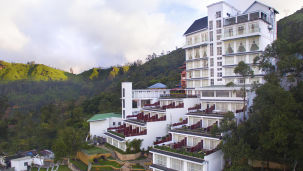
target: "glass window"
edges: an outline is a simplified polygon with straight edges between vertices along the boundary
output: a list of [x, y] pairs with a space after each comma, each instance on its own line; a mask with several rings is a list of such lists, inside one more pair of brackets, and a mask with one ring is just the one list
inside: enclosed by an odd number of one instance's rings
[[222, 73], [220, 72], [218, 72], [217, 75], [217, 77], [222, 77]]
[[209, 21], [209, 30], [212, 30], [213, 28], [213, 21]]
[[218, 29], [216, 32], [217, 34], [221, 34], [222, 33], [222, 29]]
[[[218, 91], [216, 91], [216, 97], [229, 97], [229, 91], [227, 91], [221, 90], [223, 91], [220, 90]], [[217, 107], [218, 107], [218, 106], [217, 105]]]
[[222, 68], [217, 68], [217, 71], [222, 71]]
[[237, 31], [238, 35], [242, 35], [245, 34], [245, 27], [243, 24], [242, 26], [238, 26]]
[[237, 52], [246, 52], [246, 40], [245, 39], [241, 39], [237, 41]]
[[251, 38], [249, 41], [250, 52], [251, 51], [255, 51], [259, 50], [259, 38]]
[[217, 39], [218, 41], [221, 40], [222, 35], [221, 37], [221, 35], [217, 35]]
[[213, 31], [210, 31], [210, 41], [213, 41]]
[[123, 110], [123, 118], [125, 118], [125, 110]]
[[216, 12], [216, 18], [221, 18], [221, 11], [217, 11], [219, 12]]
[[125, 88], [123, 88], [123, 97], [125, 97]]
[[215, 85], [214, 84], [214, 79], [209, 80], [211, 81], [211, 86]]
[[218, 78], [217, 81], [222, 81], [222, 78]]
[[221, 20], [217, 20], [216, 22], [216, 26], [217, 28], [221, 28], [222, 24]]
[[210, 67], [213, 67], [214, 65], [214, 59], [212, 58], [210, 58]]
[[202, 96], [205, 97], [214, 97], [214, 91], [202, 91]]
[[113, 125], [115, 125], [115, 122], [113, 122]]
[[176, 159], [172, 158], [171, 159], [171, 168], [176, 170], [183, 171], [184, 170], [183, 165], [183, 161], [181, 160]]
[[187, 165], [187, 170], [190, 171], [202, 171], [203, 170], [203, 166], [201, 165], [196, 164], [188, 162]]
[[195, 49], [195, 58], [200, 58], [200, 54], [199, 49], [200, 48]]
[[187, 45], [191, 45], [192, 43], [192, 38], [191, 37], [187, 37]]
[[217, 47], [217, 55], [222, 55], [222, 47]]
[[233, 35], [233, 27], [228, 27], [230, 28], [226, 28], [225, 27], [224, 32], [225, 37], [232, 37]]
[[241, 62], [241, 61], [245, 62], [245, 60], [246, 56], [237, 56], [237, 63]]
[[207, 57], [207, 48], [206, 47], [202, 47], [202, 54], [204, 58]]
[[225, 65], [233, 65], [234, 63], [234, 57], [232, 56], [230, 57], [225, 57]]
[[217, 66], [222, 66], [222, 62], [217, 62]]
[[250, 24], [249, 25], [249, 33], [253, 33], [258, 32], [260, 31], [258, 23], [252, 23]]
[[213, 53], [214, 50], [213, 47], [213, 44], [210, 44], [210, 56], [213, 56], [214, 51]]
[[229, 54], [234, 53], [234, 42], [230, 41], [225, 43], [226, 54]]
[[210, 71], [210, 76], [213, 77], [214, 77], [214, 69], [212, 67]]
[[122, 100], [123, 106], [124, 109], [125, 107], [125, 99]]
[[166, 166], [167, 161], [167, 157], [160, 155], [155, 154], [155, 162], [154, 160], [155, 164], [157, 164], [163, 166], [167, 167]]

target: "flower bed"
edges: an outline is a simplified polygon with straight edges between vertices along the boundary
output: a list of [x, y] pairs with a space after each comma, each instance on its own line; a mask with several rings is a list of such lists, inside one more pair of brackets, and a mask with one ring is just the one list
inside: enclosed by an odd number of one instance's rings
[[204, 155], [205, 156], [204, 152], [188, 152], [187, 150], [183, 148], [177, 149], [173, 149], [167, 146], [154, 146], [154, 148], [165, 151], [176, 153], [188, 156], [199, 158], [204, 159]]

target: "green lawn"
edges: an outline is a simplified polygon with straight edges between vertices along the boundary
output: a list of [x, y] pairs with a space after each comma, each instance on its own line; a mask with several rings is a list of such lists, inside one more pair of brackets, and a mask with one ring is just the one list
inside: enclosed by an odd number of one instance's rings
[[122, 165], [114, 161], [102, 160], [101, 158], [98, 162], [98, 163], [95, 164], [100, 165], [110, 165], [115, 167], [116, 168], [121, 168], [122, 166]]
[[143, 165], [142, 167], [138, 162], [137, 164], [132, 166], [133, 169], [144, 169]]
[[67, 165], [60, 165], [58, 171], [71, 171], [68, 167]]
[[70, 160], [71, 164], [72, 163], [78, 168], [82, 171], [86, 171], [87, 169], [87, 165], [81, 161], [79, 160]]
[[92, 147], [88, 149], [83, 149], [82, 151], [87, 154], [89, 155], [96, 154], [100, 154], [111, 153], [109, 151], [101, 148], [96, 147]]

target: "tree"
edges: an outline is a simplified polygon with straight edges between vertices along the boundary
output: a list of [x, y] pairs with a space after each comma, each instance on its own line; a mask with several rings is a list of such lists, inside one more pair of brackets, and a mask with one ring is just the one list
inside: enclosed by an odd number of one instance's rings
[[246, 91], [247, 93], [246, 86], [246, 78], [251, 77], [255, 76], [254, 75], [254, 73], [249, 65], [242, 61], [241, 62], [240, 61], [236, 67], [235, 66], [234, 73], [236, 74], [240, 74], [238, 75], [242, 76], [243, 80], [244, 80], [243, 87], [243, 106], [244, 120], [245, 120], [246, 104]]
[[75, 129], [71, 127], [67, 127], [60, 132], [52, 148], [55, 154], [56, 161], [57, 160], [59, 160], [63, 158], [64, 157], [74, 157], [78, 151], [84, 143], [84, 139], [85, 135], [81, 134], [81, 132], [76, 130]]

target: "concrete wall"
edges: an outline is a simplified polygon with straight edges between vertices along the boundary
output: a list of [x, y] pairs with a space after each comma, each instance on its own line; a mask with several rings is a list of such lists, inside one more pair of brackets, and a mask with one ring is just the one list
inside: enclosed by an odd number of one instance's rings
[[205, 156], [205, 158], [204, 158], [207, 163], [208, 164], [203, 167], [207, 167], [206, 171], [218, 171], [223, 170], [224, 166], [224, 160], [223, 156], [224, 156], [222, 151], [220, 150], [218, 151], [217, 151], [209, 155]]
[[98, 136], [103, 137], [104, 135], [104, 134], [109, 126], [109, 124], [108, 120], [100, 120], [102, 121], [98, 121], [90, 122], [90, 135], [91, 137], [96, 136]]
[[[123, 82], [122, 85], [121, 98], [122, 114], [122, 118], [125, 119], [127, 115], [132, 115], [132, 83], [130, 82]], [[125, 103], [124, 107], [123, 104], [123, 103]]]
[[20, 160], [22, 159], [17, 159], [11, 160], [11, 167], [14, 168], [15, 171], [23, 171], [27, 170], [27, 166], [25, 166], [26, 161], [27, 163], [27, 165], [30, 166], [32, 164], [33, 160], [32, 158], [28, 157], [24, 157], [24, 159]]

